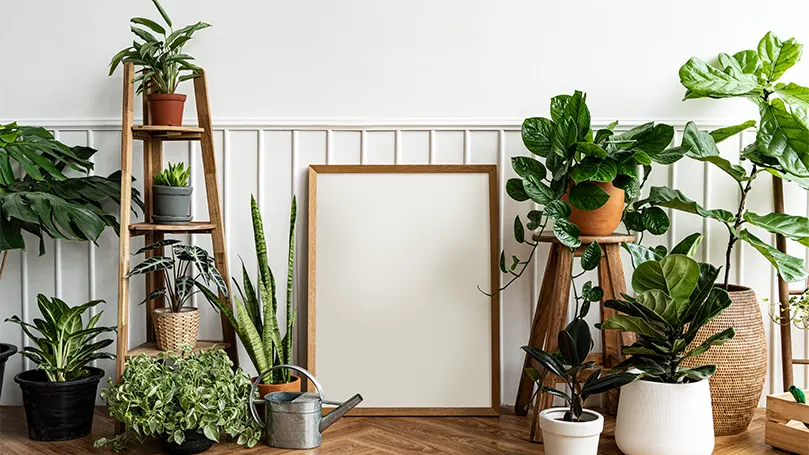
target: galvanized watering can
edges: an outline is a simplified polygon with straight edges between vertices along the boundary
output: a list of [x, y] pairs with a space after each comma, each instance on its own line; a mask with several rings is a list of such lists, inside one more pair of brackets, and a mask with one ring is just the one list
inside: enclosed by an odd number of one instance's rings
[[[262, 373], [253, 384], [250, 397], [254, 396], [258, 386], [264, 376], [277, 369], [286, 368], [298, 371], [307, 377], [315, 386], [318, 393], [288, 392], [273, 392], [259, 399], [250, 400], [250, 410], [252, 418], [265, 429], [265, 443], [271, 447], [293, 449], [309, 449], [319, 447], [322, 442], [322, 432], [360, 403], [364, 399], [358, 393], [347, 401], [343, 403], [326, 400], [321, 385], [307, 370], [293, 365], [278, 365]], [[324, 417], [322, 414], [322, 404], [339, 406]], [[256, 409], [256, 404], [264, 404], [265, 422], [262, 421]]]

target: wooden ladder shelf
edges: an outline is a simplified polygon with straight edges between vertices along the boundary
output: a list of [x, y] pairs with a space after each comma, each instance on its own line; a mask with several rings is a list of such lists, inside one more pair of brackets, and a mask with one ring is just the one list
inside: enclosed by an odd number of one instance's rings
[[[162, 297], [146, 303], [146, 343], [129, 349], [129, 313], [130, 307], [129, 280], [126, 276], [130, 269], [130, 239], [135, 236], [144, 236], [146, 245], [162, 240], [166, 234], [211, 234], [216, 265], [225, 282], [230, 285], [222, 214], [215, 158], [212, 123], [209, 105], [205, 72], [193, 80], [199, 126], [159, 126], [150, 124], [147, 102], [143, 96], [143, 109], [144, 125], [134, 125], [134, 69], [132, 63], [125, 63], [123, 79], [123, 109], [121, 167], [122, 176], [121, 193], [119, 269], [118, 298], [118, 320], [116, 374], [116, 381], [120, 382], [124, 367], [125, 360], [139, 354], [158, 355], [152, 319], [153, 309], [165, 306]], [[200, 141], [209, 216], [209, 221], [193, 222], [188, 225], [164, 225], [152, 223], [152, 193], [153, 175], [163, 169], [163, 141], [186, 141], [191, 140]], [[144, 222], [131, 224], [130, 219], [132, 202], [131, 195], [133, 140], [143, 140], [143, 198], [145, 203]], [[234, 330], [223, 313], [221, 316], [223, 339], [214, 341], [198, 340], [195, 350], [216, 346], [224, 348], [234, 364], [238, 365], [236, 342]], [[163, 285], [162, 277], [150, 273], [146, 278], [146, 295]], [[163, 247], [146, 253], [148, 256], [163, 255]]]

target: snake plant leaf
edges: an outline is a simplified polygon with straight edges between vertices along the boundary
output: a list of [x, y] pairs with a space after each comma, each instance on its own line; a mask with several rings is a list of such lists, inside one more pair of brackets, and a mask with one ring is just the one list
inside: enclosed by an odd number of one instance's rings
[[594, 241], [587, 246], [582, 254], [581, 259], [581, 265], [584, 270], [593, 270], [599, 265], [601, 261], [602, 253], [601, 248], [597, 241]]
[[682, 356], [684, 358], [698, 356], [708, 351], [711, 346], [721, 345], [735, 337], [735, 329], [731, 327], [715, 334], [708, 338], [697, 347]]
[[555, 220], [553, 227], [553, 232], [557, 239], [564, 245], [570, 248], [576, 248], [581, 245], [581, 241], [579, 240], [580, 230], [575, 224], [566, 220]]
[[512, 157], [511, 164], [512, 162], [512, 167], [516, 174], [523, 178], [527, 178], [530, 176], [538, 180], [543, 180], [546, 174], [546, 170], [543, 164], [533, 158], [522, 156], [515, 157]]
[[165, 239], [159, 241], [143, 247], [136, 251], [133, 255], [137, 255], [151, 250], [161, 248], [165, 246], [169, 246], [174, 245], [181, 243], [181, 240], [171, 239]]
[[695, 255], [704, 237], [701, 233], [693, 233], [682, 240], [676, 245], [671, 249], [671, 254], [679, 254], [694, 258]]
[[579, 209], [588, 211], [597, 209], [606, 204], [610, 197], [608, 193], [595, 184], [589, 181], [583, 181], [572, 186], [570, 190], [569, 199], [570, 203], [575, 207]]
[[251, 357], [256, 363], [256, 368], [263, 371], [269, 368], [270, 364], [267, 355], [266, 346], [261, 336], [252, 323], [249, 316], [242, 303], [237, 297], [233, 299], [239, 329], [244, 334], [240, 338], [247, 349], [252, 353]]
[[754, 248], [761, 254], [777, 269], [779, 274], [785, 281], [790, 282], [800, 281], [807, 277], [804, 261], [798, 258], [781, 252], [752, 234], [746, 228], [738, 232], [739, 239], [743, 240]]
[[679, 70], [681, 84], [694, 94], [701, 96], [708, 96], [712, 98], [722, 98], [747, 95], [760, 92], [762, 88], [755, 76], [747, 74], [728, 74], [695, 57], [688, 60]]
[[[293, 195], [290, 214], [287, 271], [286, 304], [286, 333], [282, 341], [281, 363], [290, 364], [292, 359], [293, 330], [294, 322], [296, 319], [296, 310], [293, 306], [293, 285], [294, 263], [295, 230], [297, 210], [296, 197]], [[287, 382], [289, 379], [289, 375], [285, 376]]]
[[[256, 293], [256, 291], [245, 265], [243, 261], [241, 261], [244, 290], [242, 297], [246, 309], [259, 333], [263, 332], [263, 323], [261, 315], [261, 303]], [[241, 294], [241, 288], [238, 287], [238, 283], [236, 283], [237, 288]]]
[[753, 225], [763, 228], [769, 232], [776, 234], [780, 234], [805, 246], [809, 246], [809, 221], [806, 217], [789, 215], [784, 213], [772, 213], [765, 215], [759, 215], [751, 211], [746, 211], [743, 216], [743, 219]]
[[562, 365], [551, 355], [541, 349], [530, 346], [523, 346], [522, 349], [547, 370], [553, 374], [562, 378], [566, 377], [565, 371]]
[[796, 42], [795, 38], [791, 38], [785, 41], [781, 40], [771, 32], [768, 32], [759, 43], [757, 51], [762, 63], [762, 74], [768, 82], [773, 82], [779, 79], [784, 73], [787, 70], [793, 66], [800, 60], [802, 53], [803, 45]]
[[775, 85], [774, 91], [788, 104], [801, 106], [805, 108], [809, 108], [809, 88], [793, 83], [783, 84], [782, 82]]
[[514, 200], [520, 202], [525, 201], [529, 199], [529, 197], [525, 191], [523, 185], [523, 180], [518, 178], [512, 178], [507, 181], [506, 186], [506, 191], [509, 196]]
[[552, 138], [556, 127], [552, 121], [546, 118], [528, 118], [522, 123], [521, 134], [524, 145], [530, 152], [541, 157], [546, 158], [552, 153], [551, 138]]
[[623, 315], [619, 314], [598, 325], [601, 330], [618, 330], [635, 333], [654, 339], [665, 340], [665, 335], [661, 333], [644, 319], [640, 317]]
[[588, 156], [570, 170], [570, 178], [576, 183], [587, 181], [610, 182], [615, 179], [617, 172], [617, 163], [611, 159], [604, 159]]
[[723, 209], [715, 209], [711, 210], [705, 209], [694, 201], [686, 197], [682, 192], [664, 187], [652, 187], [647, 198], [635, 203], [636, 208], [646, 203], [657, 206], [665, 207], [699, 215], [703, 217], [708, 217], [717, 220], [726, 224], [732, 224], [734, 220], [734, 215], [728, 211]]
[[806, 118], [797, 110], [789, 111], [781, 99], [776, 98], [771, 100], [769, 104], [765, 104], [760, 108], [761, 114], [761, 121], [756, 141], [756, 150], [765, 155], [777, 159], [786, 171], [799, 177], [809, 177], [809, 129]]
[[174, 265], [174, 261], [171, 257], [159, 256], [154, 256], [146, 259], [134, 267], [126, 276], [128, 278], [135, 275], [149, 273], [161, 270], [172, 269]]
[[633, 267], [636, 268], [641, 264], [648, 261], [658, 261], [662, 259], [664, 255], [653, 249], [640, 244], [623, 242], [621, 245], [630, 255]]

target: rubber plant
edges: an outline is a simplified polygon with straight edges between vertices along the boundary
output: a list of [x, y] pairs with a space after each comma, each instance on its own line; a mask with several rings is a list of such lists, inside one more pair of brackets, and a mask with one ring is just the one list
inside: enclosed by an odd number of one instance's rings
[[[523, 350], [542, 366], [542, 371], [529, 367], [524, 371], [538, 386], [536, 393], [547, 393], [563, 399], [570, 408], [564, 415], [564, 421], [579, 421], [583, 413], [583, 403], [589, 396], [613, 390], [634, 381], [637, 376], [627, 373], [620, 373], [601, 376], [601, 369], [595, 369], [595, 362], [587, 359], [594, 344], [589, 326], [585, 320], [590, 308], [591, 302], [599, 302], [603, 296], [603, 290], [589, 281], [583, 285], [582, 294], [578, 294], [574, 281], [574, 294], [576, 305], [576, 316], [558, 335], [559, 352], [551, 353], [532, 346], [522, 346]], [[586, 249], [580, 262], [584, 271], [595, 269], [600, 261], [601, 249], [597, 242], [592, 242]], [[544, 385], [544, 378], [549, 373], [562, 379], [568, 388], [568, 392]]]
[[[98, 150], [84, 146], [68, 146], [57, 140], [44, 128], [10, 124], [0, 125], [0, 250], [2, 254], [1, 276], [8, 250], [25, 249], [26, 243], [22, 231], [28, 232], [39, 238], [39, 255], [45, 254], [45, 236], [60, 240], [96, 241], [107, 227], [112, 228], [117, 234], [119, 229], [118, 221], [104, 204], [107, 200], [120, 204], [121, 184], [121, 175], [118, 171], [106, 177], [89, 175], [95, 166], [91, 160]], [[137, 190], [132, 189], [132, 201], [143, 210], [143, 203]], [[67, 169], [84, 174], [78, 177], [66, 176]]]
[[[550, 118], [534, 117], [525, 119], [521, 130], [522, 140], [527, 150], [537, 157], [517, 156], [510, 160], [517, 177], [506, 180], [506, 191], [510, 198], [519, 202], [530, 201], [540, 206], [526, 213], [527, 225], [519, 215], [514, 219], [514, 236], [517, 243], [530, 245], [531, 249], [527, 260], [522, 260], [515, 255], [507, 262], [505, 251], [500, 252], [500, 271], [512, 277], [497, 292], [502, 291], [522, 275], [533, 258], [539, 243], [530, 241], [530, 231], [542, 235], [552, 220], [552, 232], [563, 245], [574, 248], [581, 246], [579, 228], [567, 219], [571, 213], [571, 204], [580, 210], [595, 210], [607, 202], [609, 195], [592, 182], [611, 182], [615, 186], [624, 190], [627, 204], [637, 199], [654, 164], [666, 165], [678, 161], [683, 155], [679, 149], [668, 148], [675, 134], [671, 125], [651, 122], [623, 131], [616, 131], [617, 121], [595, 131], [591, 130], [591, 117], [584, 92], [576, 91], [572, 95], [562, 94], [552, 98], [550, 104]], [[660, 208], [650, 208], [641, 212], [640, 223], [633, 223], [633, 230], [642, 232], [647, 230], [656, 235], [666, 232], [669, 226], [669, 220]], [[570, 184], [569, 203], [561, 199]]]
[[731, 305], [730, 297], [726, 291], [714, 285], [720, 270], [709, 263], [700, 263], [685, 254], [670, 254], [659, 260], [647, 260], [639, 264], [633, 273], [631, 282], [636, 298], [622, 293], [622, 299], [611, 299], [603, 303], [605, 307], [614, 309], [620, 313], [596, 326], [602, 330], [616, 330], [637, 334], [637, 341], [631, 345], [623, 348], [621, 353], [631, 356], [615, 368], [619, 371], [637, 372], [640, 379], [654, 382], [671, 383], [697, 382], [710, 377], [716, 372], [716, 365], [705, 365], [689, 368], [680, 365], [685, 359], [705, 353], [713, 346], [722, 344], [736, 336], [732, 326], [709, 337], [697, 347], [691, 345], [700, 329]]
[[785, 72], [800, 60], [804, 46], [793, 38], [783, 41], [769, 31], [754, 49], [744, 50], [731, 55], [720, 53], [718, 57], [719, 68], [693, 57], [680, 68], [680, 81], [686, 89], [685, 99], [707, 98], [745, 98], [758, 108], [760, 119], [755, 141], [745, 147], [741, 153], [741, 160], [750, 164], [746, 167], [736, 165], [721, 157], [716, 144], [755, 125], [755, 121], [751, 120], [738, 125], [708, 132], [701, 131], [692, 123], [687, 124], [679, 149], [691, 158], [716, 165], [736, 183], [741, 195], [738, 206], [731, 211], [722, 209], [706, 209], [677, 190], [661, 187], [652, 187], [648, 199], [636, 202], [636, 207], [655, 206], [672, 208], [715, 220], [724, 225], [728, 230], [724, 283], [728, 283], [733, 248], [740, 240], [749, 244], [772, 264], [784, 280], [791, 282], [799, 281], [807, 277], [805, 263], [800, 258], [782, 253], [750, 231], [746, 226], [755, 226], [773, 234], [778, 234], [809, 247], [809, 221], [806, 217], [779, 213], [758, 214], [745, 208], [754, 181], [762, 172], [795, 183], [804, 189], [809, 189], [809, 89], [794, 83], [779, 82]]
[[[251, 211], [258, 270], [257, 288], [255, 287], [245, 266], [242, 261], [243, 287], [234, 279], [239, 295], [233, 297], [233, 312], [229, 306], [210, 291], [203, 291], [210, 302], [217, 306], [227, 317], [243, 344], [253, 364], [259, 373], [281, 364], [290, 364], [292, 360], [293, 330], [296, 314], [292, 303], [296, 209], [296, 198], [293, 197], [290, 211], [286, 293], [286, 320], [284, 324], [286, 331], [282, 338], [278, 315], [278, 304], [276, 296], [276, 282], [269, 263], [262, 219], [256, 200], [251, 195]], [[288, 370], [274, 372], [268, 380], [273, 384], [287, 383], [292, 380]]]

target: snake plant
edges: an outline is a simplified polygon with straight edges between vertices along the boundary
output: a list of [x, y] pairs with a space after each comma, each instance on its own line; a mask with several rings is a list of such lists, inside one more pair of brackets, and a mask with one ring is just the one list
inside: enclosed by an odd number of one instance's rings
[[[292, 290], [294, 262], [294, 247], [296, 212], [296, 198], [292, 198], [289, 229], [289, 248], [287, 266], [286, 305], [286, 333], [282, 338], [277, 313], [276, 282], [268, 261], [262, 218], [255, 198], [251, 196], [251, 210], [259, 277], [255, 288], [243, 262], [242, 264], [243, 284], [244, 288], [234, 279], [239, 295], [233, 297], [233, 307], [235, 312], [210, 291], [202, 290], [210, 302], [217, 306], [226, 316], [244, 345], [247, 352], [256, 369], [260, 373], [276, 365], [291, 363], [293, 329], [296, 313], [292, 304]], [[275, 371], [267, 381], [274, 384], [291, 382], [290, 371]]]
[[[15, 315], [5, 321], [20, 325], [27, 336], [33, 341], [34, 345], [23, 348], [21, 354], [36, 363], [39, 369], [44, 370], [50, 382], [64, 382], [78, 380], [88, 375], [85, 365], [96, 359], [113, 359], [115, 355], [100, 350], [112, 344], [112, 339], [93, 341], [99, 334], [116, 331], [116, 327], [105, 327], [96, 325], [101, 317], [103, 310], [91, 317], [85, 327], [82, 320], [82, 314], [87, 310], [105, 301], [94, 300], [75, 307], [70, 307], [58, 298], [49, 299], [40, 293], [37, 297], [37, 303], [43, 318], [35, 318], [32, 324], [23, 321]], [[39, 332], [41, 336], [36, 336], [33, 331]]]

